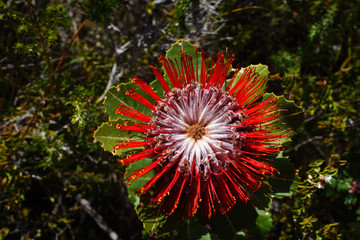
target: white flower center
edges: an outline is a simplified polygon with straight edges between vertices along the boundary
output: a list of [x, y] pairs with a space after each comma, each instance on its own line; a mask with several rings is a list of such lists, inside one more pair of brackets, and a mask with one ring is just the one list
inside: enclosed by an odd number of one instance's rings
[[248, 117], [242, 112], [240, 107], [228, 93], [216, 87], [204, 88], [198, 83], [191, 83], [182, 89], [174, 88], [171, 93], [165, 97], [164, 102], [160, 102], [156, 107], [151, 124], [156, 127], [147, 134], [155, 138], [156, 142], [153, 147], [158, 148], [157, 152], [162, 152], [164, 161], [173, 162], [179, 166], [178, 170], [182, 171], [185, 175], [194, 173], [194, 167], [199, 174], [205, 179], [209, 176], [210, 172], [218, 173], [227, 168], [231, 160], [241, 154], [236, 150], [240, 150], [244, 139], [243, 132], [252, 130], [242, 124], [242, 121]]

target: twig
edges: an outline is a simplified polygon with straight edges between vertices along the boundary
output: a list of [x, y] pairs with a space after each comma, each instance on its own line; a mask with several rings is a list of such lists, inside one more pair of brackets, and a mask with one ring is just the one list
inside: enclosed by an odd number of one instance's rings
[[88, 200], [84, 199], [80, 194], [78, 196], [77, 194], [77, 199], [83, 208], [84, 208], [85, 212], [89, 214], [98, 226], [101, 229], [108, 234], [111, 240], [120, 240], [116, 232], [115, 232], [109, 227], [107, 225], [103, 218], [96, 210], [92, 208]]
[[67, 53], [71, 45], [75, 40], [80, 31], [85, 25], [87, 23], [88, 19], [85, 19], [74, 34], [73, 35], [71, 39], [71, 40], [63, 53], [63, 54], [54, 72], [57, 73]]
[[314, 119], [319, 118], [317, 117], [321, 116], [322, 112], [322, 110], [321, 110], [312, 116], [304, 120], [304, 124], [313, 120]]
[[51, 213], [53, 214], [51, 215], [56, 215], [58, 211], [59, 207], [62, 203], [62, 196], [63, 198], [62, 194], [59, 194], [57, 198], [57, 202], [54, 207]]
[[[289, 149], [284, 151], [284, 153], [288, 153], [295, 150], [295, 151], [299, 151], [297, 150], [304, 145], [307, 145], [305, 144], [310, 143], [314, 141], [319, 140], [323, 138], [322, 136], [314, 136], [316, 137], [308, 138], [308, 139], [293, 147]], [[321, 151], [320, 152], [323, 156], [323, 152]]]

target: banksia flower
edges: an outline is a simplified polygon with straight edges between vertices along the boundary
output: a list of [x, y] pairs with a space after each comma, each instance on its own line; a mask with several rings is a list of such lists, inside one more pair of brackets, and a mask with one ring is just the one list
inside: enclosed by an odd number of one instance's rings
[[[170, 215], [177, 211], [181, 217], [193, 217], [196, 213], [208, 220], [215, 213], [226, 213], [236, 204], [243, 204], [251, 200], [254, 193], [259, 190], [266, 178], [278, 173], [271, 160], [280, 153], [281, 145], [288, 137], [288, 130], [280, 120], [282, 105], [274, 94], [265, 94], [267, 80], [260, 72], [268, 70], [264, 65], [251, 66], [244, 69], [232, 69], [233, 56], [227, 57], [219, 53], [216, 60], [208, 63], [204, 52], [199, 53], [193, 46], [186, 42], [180, 40], [165, 57], [161, 56], [159, 60], [165, 71], [164, 76], [154, 67], [150, 66], [158, 80], [149, 85], [143, 79], [135, 78], [128, 84], [124, 84], [109, 91], [108, 97], [119, 105], [104, 102], [111, 119], [120, 119], [113, 125], [107, 127], [116, 140], [111, 150], [121, 157], [117, 160], [124, 166], [138, 163], [141, 167], [127, 173], [126, 182], [130, 184], [142, 178], [147, 180], [136, 190], [136, 194], [148, 196], [148, 203], [159, 208], [159, 215]], [[103, 148], [109, 150], [109, 144]]]

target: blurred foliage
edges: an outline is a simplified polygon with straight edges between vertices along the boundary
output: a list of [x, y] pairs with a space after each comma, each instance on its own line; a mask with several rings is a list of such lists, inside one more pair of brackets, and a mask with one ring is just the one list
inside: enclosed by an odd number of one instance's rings
[[[185, 38], [212, 55], [220, 51], [233, 53], [240, 67], [258, 63], [267, 64], [272, 72], [269, 91], [285, 95], [303, 107], [306, 115], [305, 123], [285, 149], [298, 172], [299, 190], [293, 197], [273, 200], [271, 215], [263, 215], [257, 222], [259, 230], [252, 235], [262, 239], [360, 239], [360, 130], [360, 83], [359, 38], [360, 0], [295, 0], [195, 1], [131, 1], [109, 0], [21, 1], [0, 1], [0, 109], [1, 113], [0, 134], [0, 239], [133, 239], [150, 238], [142, 232], [142, 227], [129, 201], [122, 180], [123, 169], [110, 154], [106, 154], [91, 136], [99, 123], [106, 120], [103, 105], [99, 103], [107, 85], [124, 82], [135, 76], [145, 78], [150, 83], [154, 78], [147, 64], [158, 65], [156, 58], [180, 38]], [[239, 239], [246, 238], [246, 234], [239, 232]], [[206, 234], [203, 239], [217, 238]]]

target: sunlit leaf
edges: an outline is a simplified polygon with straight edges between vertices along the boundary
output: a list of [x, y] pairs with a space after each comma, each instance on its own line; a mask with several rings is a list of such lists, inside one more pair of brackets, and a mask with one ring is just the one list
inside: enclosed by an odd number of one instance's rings
[[94, 136], [95, 140], [100, 141], [102, 144], [103, 149], [112, 153], [119, 156], [130, 151], [132, 151], [140, 149], [142, 149], [138, 147], [136, 148], [131, 148], [119, 149], [115, 151], [114, 150], [114, 145], [119, 144], [124, 141], [128, 141], [132, 139], [140, 138], [144, 137], [143, 135], [139, 134], [135, 134], [131, 132], [120, 130], [122, 129], [115, 129], [115, 125], [118, 124], [123, 125], [125, 120], [121, 119], [119, 119], [115, 121], [109, 121], [108, 123], [104, 123], [98, 128], [94, 134]]
[[[186, 52], [186, 54], [192, 58], [192, 62], [195, 73], [196, 71], [198, 72], [198, 76], [200, 76], [201, 66], [201, 53], [198, 52], [194, 45], [185, 40], [178, 40], [177, 42], [171, 45], [171, 47], [166, 53], [165, 57], [172, 60], [173, 61], [176, 68], [181, 71], [181, 52]], [[172, 85], [167, 72], [166, 72], [164, 68], [164, 75], [165, 79], [169, 84], [169, 86], [173, 86]]]
[[[236, 76], [230, 88], [234, 87], [238, 82], [243, 74], [247, 71], [247, 69], [251, 68], [258, 74], [259, 74], [258, 78], [262, 78], [265, 80], [264, 85], [261, 89], [260, 92], [263, 93], [266, 89], [268, 78], [269, 73], [268, 66], [260, 64], [256, 64], [258, 65], [251, 65], [247, 67], [240, 70]], [[251, 102], [254, 99], [258, 97], [259, 96], [254, 96], [254, 97], [247, 100], [247, 102]], [[260, 83], [259, 81], [259, 83], [254, 85], [252, 88], [253, 89], [255, 89]], [[251, 79], [248, 81], [252, 81], [255, 79]], [[250, 89], [249, 89], [250, 92], [252, 90]]]
[[151, 115], [151, 111], [149, 108], [128, 96], [127, 96], [126, 92], [130, 90], [134, 90], [137, 92], [147, 100], [151, 103], [154, 103], [154, 99], [141, 90], [138, 86], [130, 82], [126, 83], [122, 83], [117, 86], [111, 87], [106, 93], [104, 104], [105, 106], [105, 110], [108, 115], [110, 120], [117, 120], [118, 118], [129, 119], [129, 117], [123, 115], [115, 114], [115, 110], [119, 107], [120, 104], [128, 106], [133, 108], [142, 113], [149, 116]]

